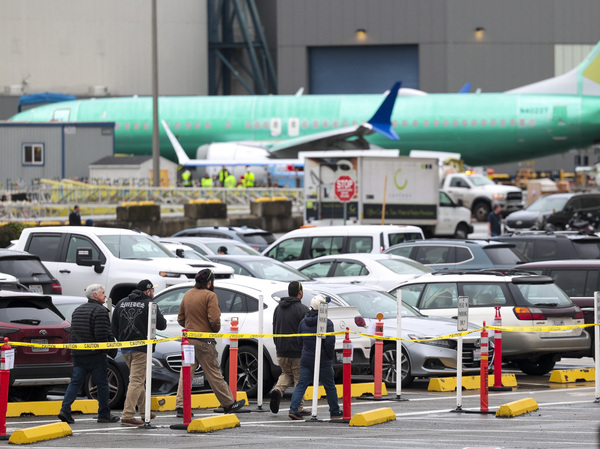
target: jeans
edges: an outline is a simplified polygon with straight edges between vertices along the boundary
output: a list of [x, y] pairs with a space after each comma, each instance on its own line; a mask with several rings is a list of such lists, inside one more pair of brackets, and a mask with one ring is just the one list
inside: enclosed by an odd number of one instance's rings
[[73, 356], [73, 376], [71, 382], [66, 390], [60, 411], [70, 415], [71, 411], [71, 405], [75, 400], [88, 374], [90, 374], [97, 387], [97, 394], [99, 407], [98, 414], [98, 418], [106, 418], [110, 416], [109, 401], [109, 388], [107, 371], [108, 365], [105, 353], [100, 353], [88, 356]]
[[[335, 386], [334, 375], [334, 371], [332, 365], [320, 365], [319, 380], [324, 387], [329, 407], [330, 414], [340, 414], [340, 408], [338, 403], [337, 390]], [[290, 409], [290, 413], [297, 413], [301, 402], [308, 387], [313, 379], [313, 367], [302, 365], [300, 367], [300, 376], [299, 381], [294, 390], [291, 401]], [[313, 410], [313, 415], [316, 414], [316, 410]], [[318, 385], [313, 387], [318, 389]]]

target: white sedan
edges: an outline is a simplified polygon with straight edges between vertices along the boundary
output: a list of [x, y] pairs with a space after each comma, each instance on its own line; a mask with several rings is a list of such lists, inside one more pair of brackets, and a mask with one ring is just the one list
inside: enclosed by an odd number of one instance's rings
[[385, 254], [355, 253], [357, 254], [342, 254], [319, 257], [314, 259], [300, 267], [299, 271], [318, 281], [332, 283], [350, 283], [376, 286], [385, 289], [390, 289], [401, 283], [433, 271], [420, 263], [404, 257]]

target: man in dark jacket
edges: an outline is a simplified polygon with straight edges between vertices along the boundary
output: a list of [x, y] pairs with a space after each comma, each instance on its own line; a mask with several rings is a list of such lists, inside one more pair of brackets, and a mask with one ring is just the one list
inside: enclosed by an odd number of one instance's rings
[[[97, 421], [101, 423], [119, 422], [119, 417], [111, 414], [109, 407], [109, 388], [107, 371], [108, 367], [106, 356], [107, 350], [72, 350], [73, 368], [73, 377], [65, 393], [60, 412], [58, 416], [61, 421], [71, 424], [75, 422], [71, 415], [71, 406], [88, 374], [90, 374], [97, 387], [98, 402], [99, 406]], [[88, 302], [76, 308], [72, 315], [71, 324], [71, 343], [113, 342], [114, 338], [111, 329], [108, 309], [104, 305], [106, 296], [103, 285], [98, 284], [92, 284], [87, 287], [85, 292]]]
[[[287, 388], [298, 384], [300, 373], [300, 360], [302, 349], [301, 345], [295, 337], [274, 337], [278, 362], [282, 372], [271, 392], [270, 409], [273, 413], [278, 413], [280, 402]], [[301, 283], [293, 280], [288, 286], [288, 296], [281, 299], [273, 314], [273, 334], [278, 335], [297, 334], [299, 324], [309, 310], [301, 301], [303, 294]], [[303, 410], [303, 400], [299, 407], [299, 414], [307, 417], [311, 413]]]
[[[148, 317], [150, 304], [154, 296], [154, 286], [148, 279], [139, 282], [135, 290], [127, 297], [119, 301], [114, 310], [112, 320], [112, 330], [118, 341], [125, 341], [146, 340], [148, 335]], [[145, 392], [146, 370], [147, 350], [145, 345], [121, 349], [122, 353], [130, 372], [129, 383], [120, 424], [126, 426], [140, 426], [144, 424], [145, 414]], [[157, 308], [156, 326], [158, 330], [166, 330], [167, 323], [159, 308]], [[141, 415], [142, 420], [135, 419], [136, 405]], [[156, 417], [155, 413], [151, 413], [150, 420]]]
[[[297, 337], [302, 346], [302, 351], [300, 363], [300, 379], [292, 395], [289, 417], [294, 420], [301, 420], [305, 418], [299, 413], [299, 407], [306, 390], [312, 381], [315, 362], [316, 346], [316, 336]], [[325, 390], [331, 419], [339, 419], [343, 416], [339, 406], [332, 364], [335, 353], [335, 336], [329, 334], [323, 341], [321, 347], [319, 374], [319, 379]], [[322, 296], [314, 296], [311, 301], [311, 307], [305, 318], [301, 322], [298, 329], [299, 334], [313, 334], [317, 333], [318, 312], [319, 304], [326, 301]], [[334, 332], [334, 327], [331, 320], [327, 319], [326, 333]], [[318, 384], [313, 386], [318, 389]]]

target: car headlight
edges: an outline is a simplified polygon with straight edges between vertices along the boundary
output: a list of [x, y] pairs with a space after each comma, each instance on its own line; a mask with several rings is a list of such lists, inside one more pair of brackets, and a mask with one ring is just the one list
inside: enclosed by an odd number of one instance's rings
[[[450, 349], [456, 349], [457, 345], [455, 340], [445, 339], [438, 340], [419, 341], [416, 343], [426, 344], [445, 348]], [[433, 336], [420, 336], [412, 334], [409, 334], [409, 338], [412, 340], [420, 340], [425, 339], [436, 338]]]
[[495, 193], [491, 195], [496, 201], [500, 201], [505, 199], [506, 195], [507, 194], [501, 193]]
[[161, 277], [174, 278], [178, 278], [182, 275], [180, 273], [168, 272], [161, 271], [159, 274]]

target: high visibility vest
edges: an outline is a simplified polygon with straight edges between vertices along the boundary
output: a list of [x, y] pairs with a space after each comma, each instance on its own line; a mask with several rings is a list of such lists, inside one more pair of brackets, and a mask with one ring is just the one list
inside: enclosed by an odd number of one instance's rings
[[219, 171], [218, 178], [220, 183], [223, 185], [226, 179], [229, 175], [228, 171], [221, 169], [223, 170]]
[[185, 170], [182, 174], [181, 176], [182, 178], [182, 182], [184, 186], [191, 186], [191, 173], [189, 170]]
[[255, 183], [255, 176], [253, 172], [247, 172], [244, 178], [246, 188], [247, 187], [254, 187]]
[[213, 187], [213, 182], [212, 178], [208, 177], [210, 178], [202, 178], [201, 181], [201, 186], [204, 188], [209, 188]]
[[236, 179], [234, 175], [229, 174], [225, 179], [224, 183], [224, 187], [229, 188], [235, 188], [237, 183]]

